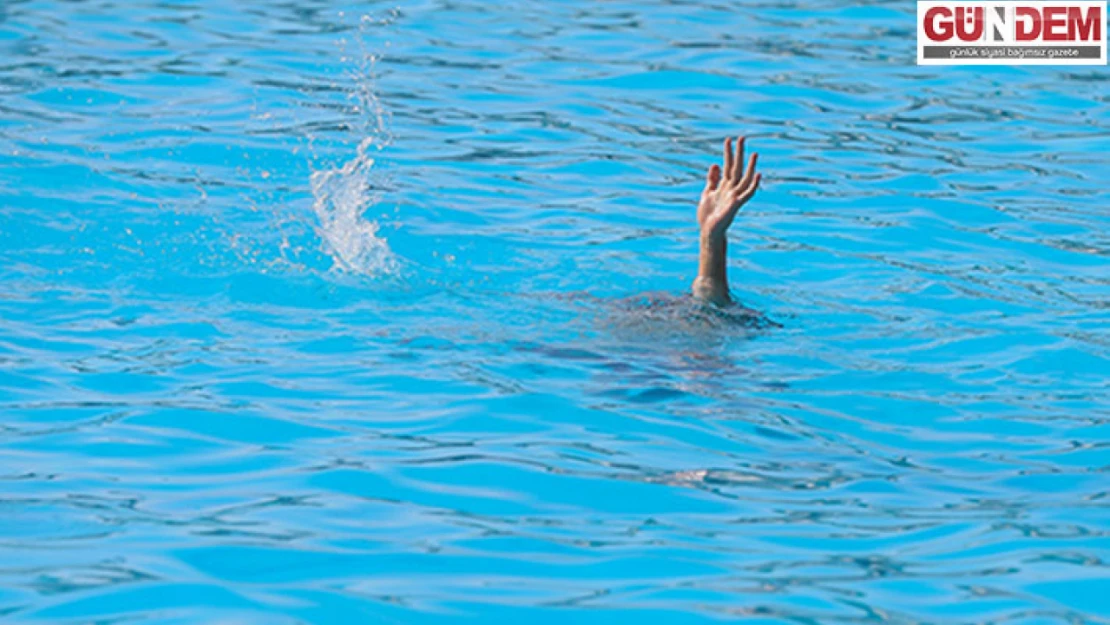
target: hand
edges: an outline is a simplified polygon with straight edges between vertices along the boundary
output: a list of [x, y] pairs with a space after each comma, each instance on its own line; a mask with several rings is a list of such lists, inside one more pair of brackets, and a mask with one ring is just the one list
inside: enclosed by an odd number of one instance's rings
[[735, 155], [733, 154], [731, 137], [725, 140], [723, 169], [717, 165], [712, 165], [708, 172], [706, 186], [702, 193], [697, 210], [697, 218], [701, 231], [702, 238], [715, 241], [724, 240], [727, 231], [742, 206], [754, 195], [761, 181], [761, 175], [755, 172], [758, 154], [752, 153], [746, 171], [743, 167], [745, 137], [738, 137]]

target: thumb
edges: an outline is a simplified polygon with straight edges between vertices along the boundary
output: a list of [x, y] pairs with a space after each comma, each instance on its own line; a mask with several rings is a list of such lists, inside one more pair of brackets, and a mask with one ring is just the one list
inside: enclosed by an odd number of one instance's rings
[[721, 168], [715, 164], [709, 168], [706, 183], [706, 191], [712, 191], [717, 189], [721, 180]]

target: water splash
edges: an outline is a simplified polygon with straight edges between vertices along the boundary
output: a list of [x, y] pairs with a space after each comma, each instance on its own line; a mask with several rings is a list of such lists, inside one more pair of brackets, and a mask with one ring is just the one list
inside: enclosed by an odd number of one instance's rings
[[378, 224], [363, 217], [364, 209], [375, 204], [379, 198], [371, 189], [369, 179], [374, 163], [369, 151], [376, 145], [374, 137], [368, 137], [359, 144], [355, 158], [336, 169], [316, 171], [310, 176], [311, 188], [314, 198], [314, 210], [319, 220], [318, 232], [326, 244], [337, 269], [367, 275], [395, 274], [398, 263], [386, 240], [378, 235]]
[[[380, 200], [379, 194], [372, 192], [371, 175], [375, 161], [370, 155], [371, 148], [378, 150], [390, 143], [392, 138], [387, 128], [387, 113], [375, 93], [375, 67], [378, 56], [367, 51], [365, 40], [370, 28], [390, 24], [395, 12], [388, 19], [376, 20], [364, 15], [360, 21], [359, 36], [354, 39], [358, 50], [353, 54], [343, 53], [344, 62], [356, 61], [358, 67], [347, 76], [352, 87], [347, 96], [353, 101], [349, 111], [358, 121], [352, 125], [365, 137], [359, 144], [355, 157], [338, 168], [315, 171], [310, 179], [314, 202], [313, 208], [319, 220], [319, 233], [335, 263], [336, 269], [372, 276], [389, 275], [397, 272], [398, 262], [385, 239], [379, 236], [378, 224], [365, 218], [364, 212]], [[345, 39], [340, 45], [347, 46]]]

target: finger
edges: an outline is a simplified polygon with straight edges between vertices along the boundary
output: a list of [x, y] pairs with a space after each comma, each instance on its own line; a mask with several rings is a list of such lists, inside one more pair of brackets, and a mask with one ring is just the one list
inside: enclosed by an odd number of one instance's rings
[[726, 138], [724, 144], [724, 152], [723, 169], [725, 176], [731, 176], [733, 169], [733, 159], [731, 138]]
[[706, 183], [706, 190], [711, 191], [715, 190], [718, 188], [721, 178], [721, 168], [715, 164], [709, 168]]
[[761, 180], [761, 174], [756, 174], [752, 184], [746, 188], [742, 187], [735, 198], [736, 206], [741, 206], [753, 197], [759, 187]]
[[744, 159], [745, 138], [741, 136], [737, 138], [736, 153], [734, 164], [735, 170], [729, 171], [729, 178], [735, 181], [739, 181], [743, 172], [741, 169]]
[[755, 171], [758, 158], [758, 153], [753, 153], [750, 158], [747, 169], [739, 185], [740, 189], [745, 189], [749, 186], [751, 186], [756, 175]]

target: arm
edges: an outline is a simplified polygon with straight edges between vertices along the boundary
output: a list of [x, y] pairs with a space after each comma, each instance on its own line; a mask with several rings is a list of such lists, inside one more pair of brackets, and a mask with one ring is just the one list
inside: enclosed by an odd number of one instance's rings
[[755, 171], [758, 154], [752, 153], [746, 171], [743, 166], [744, 154], [744, 137], [739, 137], [734, 155], [731, 138], [725, 140], [723, 169], [717, 165], [710, 166], [706, 186], [702, 193], [697, 210], [697, 218], [700, 229], [699, 270], [692, 288], [695, 297], [717, 305], [726, 305], [731, 302], [727, 278], [727, 232], [740, 208], [755, 194], [762, 176]]

